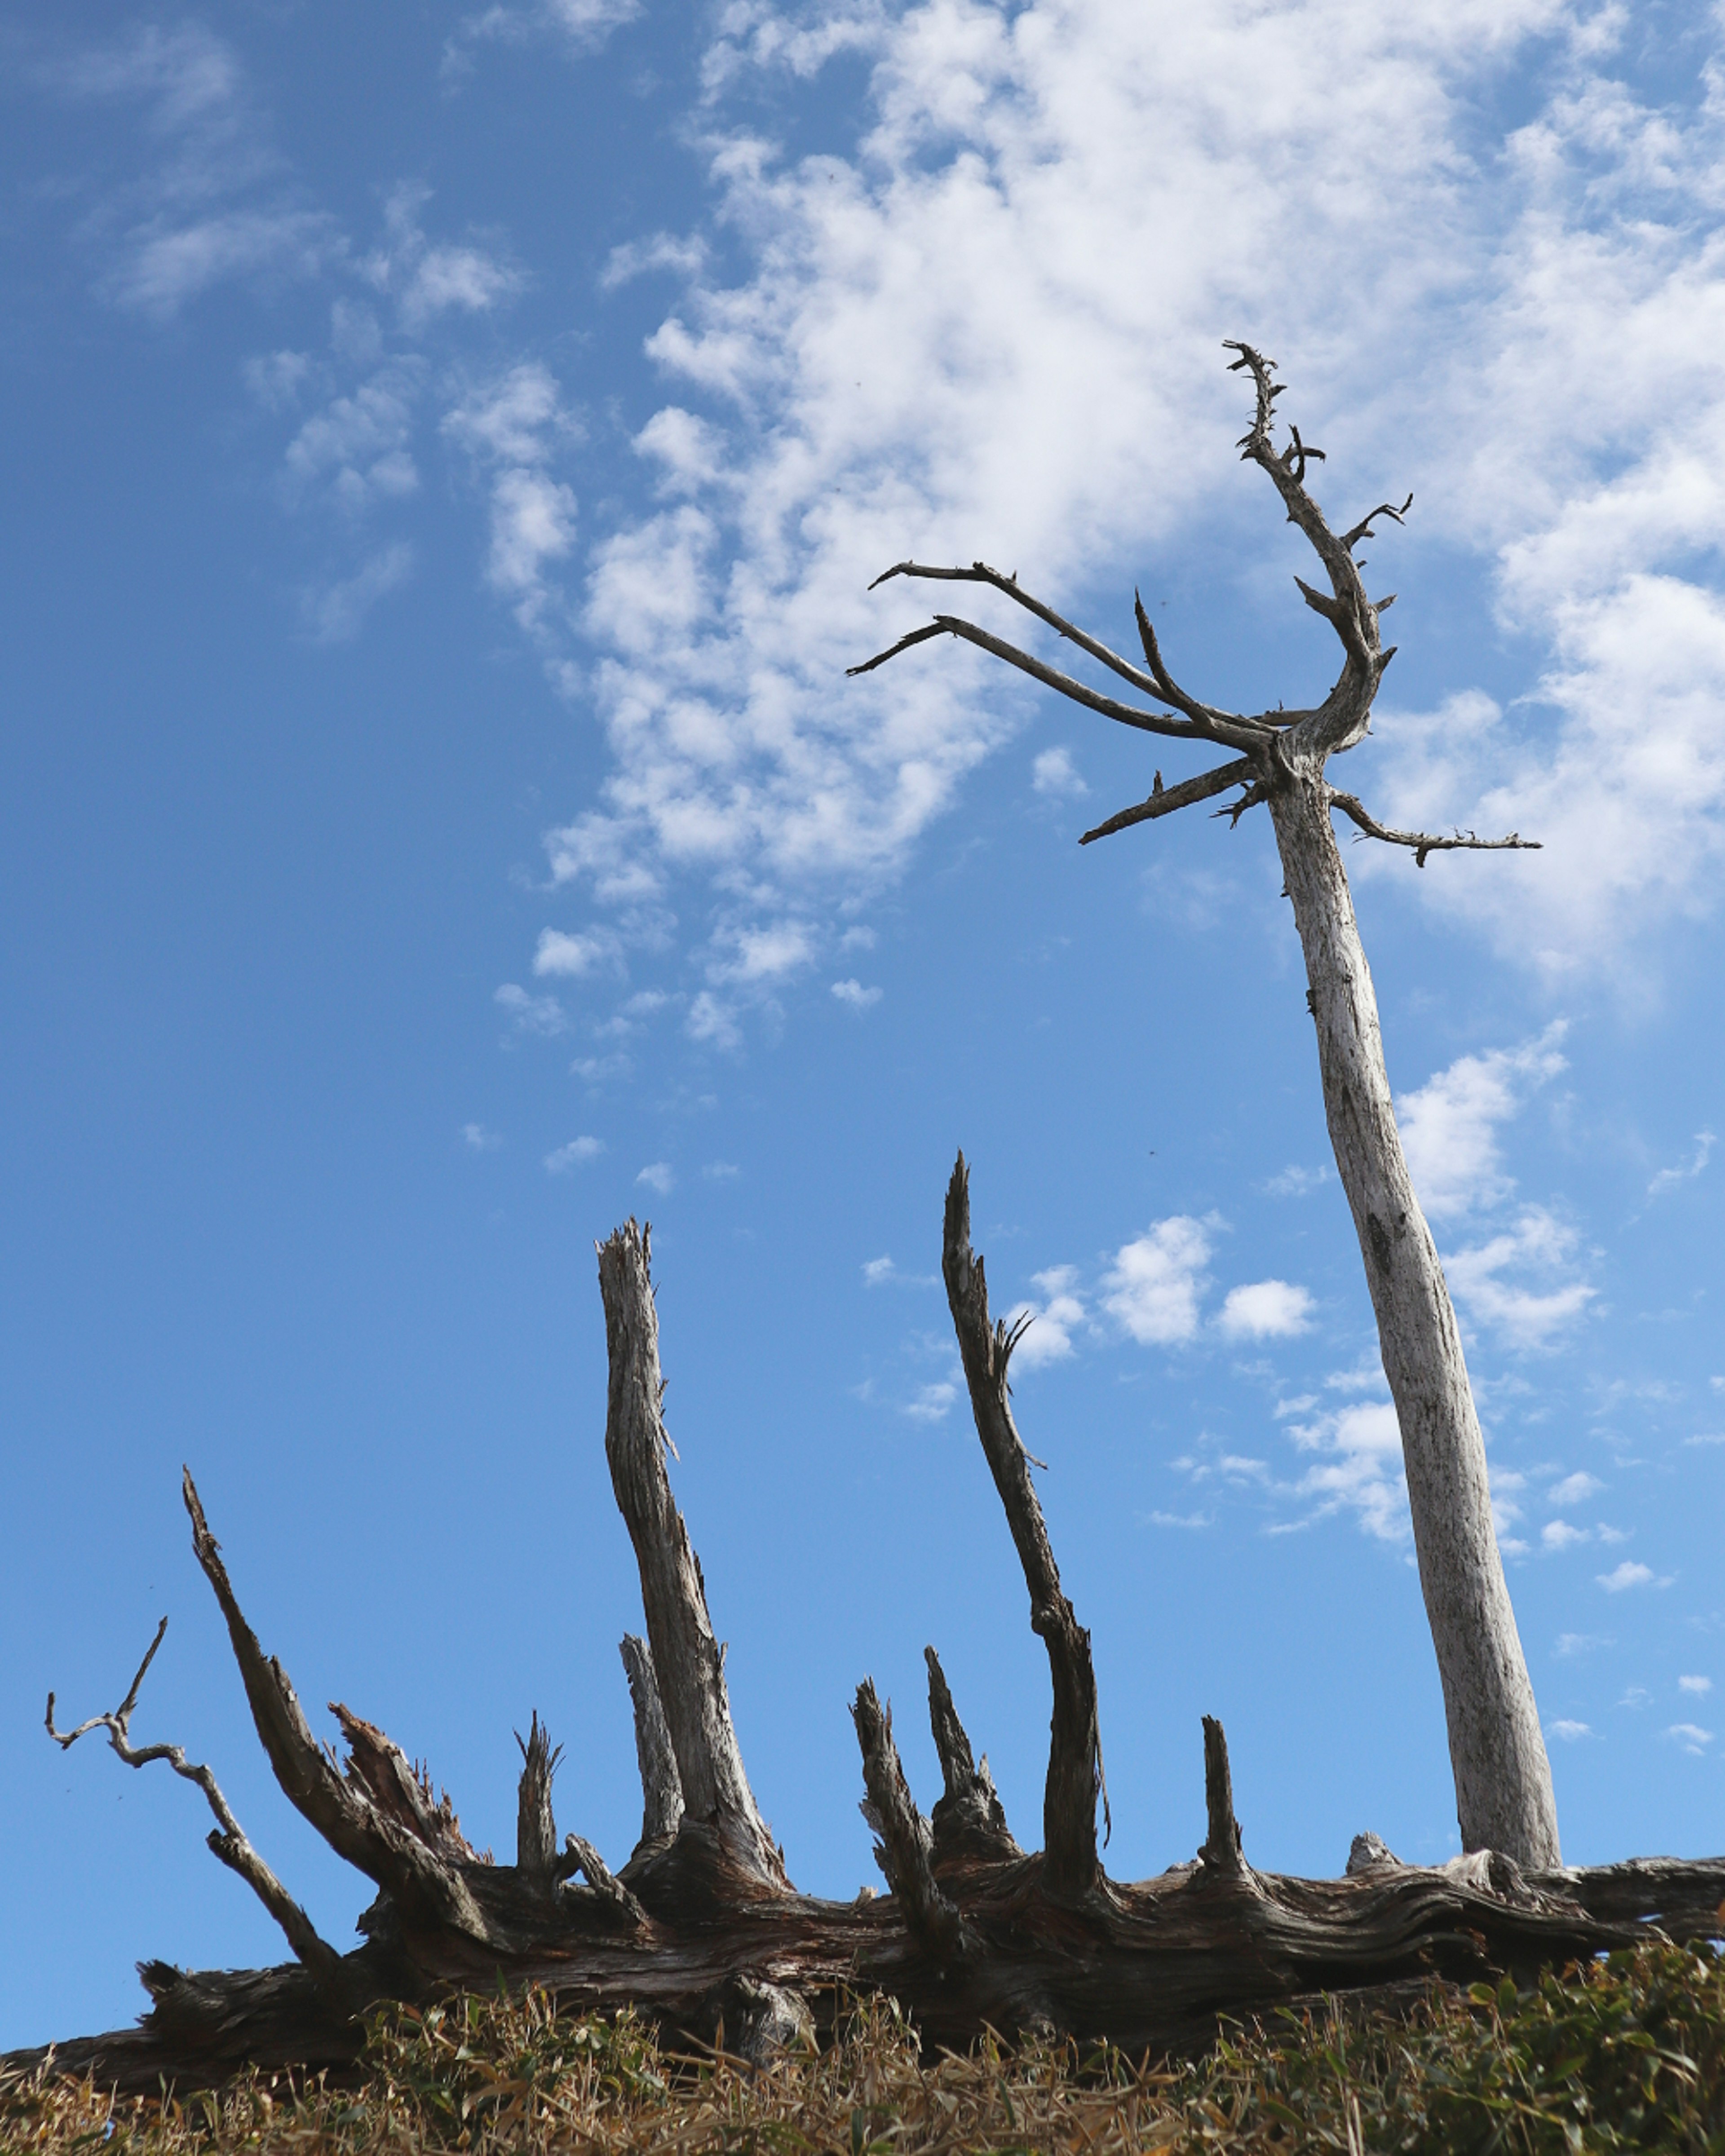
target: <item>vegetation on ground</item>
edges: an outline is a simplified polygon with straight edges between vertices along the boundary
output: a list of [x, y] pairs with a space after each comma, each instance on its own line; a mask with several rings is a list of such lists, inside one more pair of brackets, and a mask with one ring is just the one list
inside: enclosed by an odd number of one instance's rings
[[1249, 2027], [1230, 2024], [1202, 2059], [1155, 2063], [1064, 2043], [980, 2046], [967, 2056], [922, 2056], [914, 2029], [890, 2000], [864, 1999], [848, 2009], [835, 2041], [752, 2069], [721, 2052], [696, 2059], [666, 2053], [639, 2020], [567, 2016], [542, 1992], [379, 2013], [351, 2084], [254, 2074], [220, 2092], [114, 2102], [95, 2086], [43, 2071], [0, 2079], [0, 2146], [8, 2152], [110, 2149], [144, 2156], [249, 2150], [304, 2156], [366, 2156], [371, 2151], [588, 2152], [612, 2156], [947, 2156], [947, 2152], [1247, 2152], [1316, 2149], [1459, 2156], [1641, 2149], [1725, 2156], [1725, 1964], [1714, 1954], [1656, 1942], [1522, 1985], [1434, 1986], [1398, 2006], [1347, 2010], [1328, 2001]]

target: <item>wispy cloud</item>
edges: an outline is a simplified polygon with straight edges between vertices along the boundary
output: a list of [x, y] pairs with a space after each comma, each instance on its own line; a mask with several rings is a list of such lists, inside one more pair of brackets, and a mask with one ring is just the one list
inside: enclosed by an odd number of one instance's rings
[[462, 1126], [461, 1135], [467, 1146], [472, 1150], [484, 1152], [496, 1149], [502, 1142], [501, 1137], [479, 1122], [470, 1122]]
[[1073, 762], [1070, 750], [1061, 745], [1039, 752], [1033, 760], [1033, 783], [1035, 792], [1055, 797], [1076, 797], [1086, 794], [1089, 789]]
[[1594, 1733], [1588, 1723], [1576, 1720], [1560, 1718], [1553, 1720], [1545, 1725], [1548, 1733], [1566, 1743], [1574, 1743], [1593, 1737]]
[[1515, 1182], [1502, 1172], [1498, 1128], [1517, 1113], [1530, 1094], [1567, 1067], [1559, 1047], [1566, 1029], [1560, 1021], [1515, 1049], [1465, 1055], [1396, 1102], [1396, 1114], [1408, 1162], [1423, 1208], [1433, 1219], [1442, 1219], [1492, 1207], [1512, 1194]]
[[675, 1187], [676, 1178], [670, 1163], [660, 1160], [649, 1163], [639, 1170], [635, 1179], [638, 1183], [647, 1186], [660, 1195], [668, 1195]]
[[[1450, 1286], [1468, 1317], [1494, 1332], [1507, 1347], [1530, 1351], [1548, 1347], [1556, 1335], [1582, 1317], [1598, 1293], [1586, 1281], [1560, 1278], [1574, 1270], [1580, 1241], [1575, 1230], [1543, 1207], [1525, 1208], [1510, 1229], [1445, 1255], [1445, 1265]], [[1515, 1276], [1529, 1273], [1549, 1281], [1554, 1274], [1562, 1283], [1536, 1289], [1521, 1283]]]
[[603, 1141], [591, 1135], [582, 1135], [555, 1149], [545, 1157], [544, 1164], [548, 1172], [559, 1174], [583, 1165], [599, 1157], [606, 1149]]
[[1695, 1150], [1688, 1163], [1660, 1170], [1649, 1183], [1646, 1194], [1650, 1199], [1657, 1198], [1702, 1174], [1707, 1166], [1715, 1142], [1714, 1133], [1705, 1130], [1696, 1134]]
[[1671, 1726], [1665, 1732], [1667, 1738], [1678, 1743], [1683, 1750], [1694, 1756], [1703, 1756], [1714, 1740], [1713, 1732], [1690, 1722], [1681, 1722]]
[[870, 1007], [880, 999], [882, 991], [879, 986], [865, 986], [854, 978], [832, 983], [830, 992], [834, 998], [848, 1007], [859, 1012]]

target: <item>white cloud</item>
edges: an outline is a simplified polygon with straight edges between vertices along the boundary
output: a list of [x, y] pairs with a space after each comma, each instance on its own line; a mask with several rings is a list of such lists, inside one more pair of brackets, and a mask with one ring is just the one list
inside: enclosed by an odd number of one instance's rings
[[896, 1277], [896, 1270], [894, 1260], [890, 1255], [885, 1255], [864, 1263], [862, 1269], [865, 1286], [873, 1287], [885, 1284]]
[[940, 1381], [922, 1386], [914, 1399], [905, 1406], [902, 1411], [911, 1419], [930, 1423], [944, 1419], [957, 1396], [957, 1388], [952, 1382]]
[[416, 560], [412, 544], [402, 540], [382, 547], [366, 559], [354, 575], [302, 596], [302, 610], [308, 629], [316, 643], [329, 644], [348, 641], [357, 634], [372, 608], [381, 599], [410, 580]]
[[583, 54], [601, 48], [614, 30], [636, 18], [642, 12], [642, 0], [536, 0], [536, 4], [513, 6], [496, 3], [464, 19], [445, 46], [442, 71], [448, 79], [465, 76], [473, 64], [470, 45], [492, 41], [518, 44], [541, 34], [557, 33]]
[[716, 1160], [704, 1165], [701, 1172], [705, 1178], [715, 1181], [726, 1181], [737, 1179], [742, 1172], [737, 1164], [721, 1160]]
[[865, 987], [853, 978], [832, 983], [830, 993], [835, 998], [854, 1009], [860, 1011], [871, 1006], [880, 999], [882, 991], [879, 986]]
[[716, 981], [754, 987], [775, 983], [809, 966], [815, 957], [814, 939], [806, 922], [788, 919], [768, 924], [721, 930], [714, 939], [716, 950], [724, 955], [716, 956], [709, 965], [709, 977]]
[[533, 997], [517, 983], [507, 983], [496, 989], [495, 1001], [509, 1014], [517, 1031], [551, 1037], [567, 1031], [568, 1019], [554, 996]]
[[1579, 1505], [1601, 1491], [1604, 1486], [1597, 1478], [1584, 1471], [1577, 1471], [1557, 1483], [1546, 1492], [1547, 1501], [1556, 1507]]
[[158, 218], [131, 234], [129, 258], [112, 281], [113, 294], [121, 304], [166, 317], [223, 280], [234, 277], [285, 276], [303, 280], [314, 278], [338, 247], [331, 220], [319, 213], [235, 208], [178, 224]]
[[1685, 1693], [1698, 1697], [1704, 1696], [1712, 1690], [1712, 1681], [1706, 1676], [1692, 1675], [1681, 1675], [1677, 1680], [1679, 1690]]
[[1672, 1725], [1665, 1732], [1667, 1738], [1679, 1743], [1685, 1751], [1695, 1756], [1702, 1756], [1713, 1741], [1713, 1733], [1692, 1722], [1685, 1722]]
[[686, 1022], [686, 1030], [692, 1040], [726, 1051], [734, 1050], [741, 1045], [742, 1033], [732, 1008], [705, 989], [693, 999]]
[[1233, 1338], [1292, 1337], [1309, 1329], [1313, 1299], [1305, 1287], [1274, 1279], [1235, 1287], [1228, 1293], [1217, 1323], [1224, 1335]]
[[547, 1154], [544, 1161], [545, 1168], [552, 1173], [563, 1173], [573, 1168], [583, 1165], [602, 1154], [606, 1150], [603, 1141], [590, 1135], [582, 1135]]
[[1160, 1527], [1190, 1530], [1204, 1529], [1212, 1524], [1213, 1516], [1201, 1512], [1187, 1515], [1177, 1515], [1161, 1511], [1153, 1511], [1147, 1516], [1149, 1523]]
[[1090, 790], [1074, 765], [1069, 748], [1057, 746], [1038, 753], [1033, 762], [1033, 783], [1035, 792], [1058, 797], [1084, 795]]
[[1656, 1575], [1645, 1563], [1625, 1559], [1610, 1573], [1599, 1575], [1599, 1584], [1609, 1592], [1618, 1593], [1653, 1582]]
[[572, 490], [547, 469], [553, 457], [578, 437], [578, 429], [562, 403], [559, 384], [542, 362], [519, 363], [475, 390], [444, 415], [443, 431], [490, 470], [490, 543], [485, 574], [494, 588], [512, 601], [516, 617], [524, 628], [537, 632], [545, 625], [546, 609], [557, 595], [548, 577], [550, 567], [568, 557], [574, 545], [578, 505]]
[[1554, 1650], [1559, 1657], [1567, 1658], [1615, 1645], [1615, 1640], [1608, 1637], [1568, 1633], [1558, 1635]]
[[410, 448], [423, 369], [417, 362], [403, 358], [383, 365], [351, 393], [336, 397], [304, 422], [289, 445], [284, 460], [285, 485], [291, 501], [323, 498], [349, 515], [358, 516], [382, 503], [403, 500], [418, 490], [418, 476]]
[[1696, 1151], [1687, 1163], [1659, 1171], [1648, 1183], [1647, 1194], [1650, 1199], [1659, 1197], [1685, 1182], [1698, 1177], [1707, 1167], [1716, 1140], [1711, 1130], [1696, 1133]]
[[1102, 1305], [1134, 1340], [1144, 1344], [1177, 1344], [1191, 1339], [1198, 1331], [1199, 1300], [1208, 1281], [1209, 1240], [1200, 1222], [1188, 1216], [1174, 1216], [1155, 1224], [1147, 1233], [1120, 1248], [1103, 1282]]
[[1086, 1322], [1086, 1311], [1076, 1291], [1077, 1271], [1073, 1266], [1056, 1266], [1033, 1275], [1033, 1283], [1039, 1291], [1039, 1300], [1019, 1303], [1008, 1315], [1009, 1327], [1015, 1327], [1020, 1318], [1028, 1316], [1032, 1320], [1019, 1337], [1014, 1355], [1014, 1367], [1034, 1368], [1070, 1358], [1075, 1352], [1072, 1333]]
[[489, 1130], [480, 1123], [470, 1122], [462, 1127], [461, 1134], [469, 1148], [482, 1152], [495, 1149], [503, 1142], [500, 1135]]
[[570, 933], [547, 928], [541, 932], [532, 966], [536, 975], [583, 978], [600, 966], [609, 967], [618, 963], [619, 951], [616, 936], [608, 930], [597, 932]]
[[1392, 1403], [1358, 1403], [1308, 1424], [1291, 1425], [1291, 1434], [1300, 1448], [1324, 1455], [1299, 1481], [1296, 1494], [1316, 1502], [1318, 1517], [1347, 1508], [1355, 1512], [1363, 1530], [1379, 1540], [1401, 1543], [1411, 1534], [1399, 1429]]
[[1593, 1737], [1594, 1733], [1586, 1722], [1568, 1719], [1556, 1719], [1546, 1724], [1547, 1731], [1563, 1742], [1571, 1743]]
[[1592, 1539], [1587, 1531], [1576, 1527], [1558, 1517], [1546, 1522], [1541, 1532], [1541, 1543], [1548, 1550], [1558, 1552]]
[[1264, 1188], [1268, 1194], [1277, 1197], [1291, 1198], [1302, 1197], [1322, 1187], [1332, 1178], [1332, 1170], [1321, 1163], [1315, 1169], [1291, 1165], [1266, 1183]]
[[[1545, 852], [1430, 865], [1362, 848], [1419, 901], [1468, 914], [1520, 961], [1558, 966], [1607, 957], [1651, 922], [1712, 909], [1725, 883], [1725, 752], [1712, 717], [1725, 681], [1725, 614], [1686, 557], [1714, 543], [1725, 401], [1713, 365], [1721, 308], [1710, 233], [1717, 116], [1712, 105], [1640, 108], [1599, 36], [1548, 37], [1574, 15], [1553, 0], [1372, 10], [1320, 0], [1256, 12], [1206, 0], [1171, 18], [1124, 0], [1033, 0], [1006, 14], [962, 0], [809, 16], [760, 3], [726, 18], [706, 71], [716, 222], [748, 251], [703, 256], [700, 235], [660, 236], [613, 264], [617, 278], [655, 264], [691, 280], [650, 346], [668, 380], [664, 429], [641, 436], [686, 499], [682, 511], [625, 522], [597, 551], [586, 622], [603, 655], [590, 681], [614, 760], [598, 814], [641, 874], [732, 875], [742, 864], [829, 891], [894, 873], [978, 759], [1013, 734], [1029, 702], [1002, 674], [945, 646], [839, 690], [838, 671], [919, 618], [923, 598], [901, 584], [865, 598], [867, 578], [905, 555], [959, 561], [986, 550], [1058, 604], [1106, 587], [1097, 628], [1125, 634], [1129, 569], [1207, 530], [1268, 552], [1272, 505], [1226, 490], [1224, 453], [1242, 421], [1213, 348], [1225, 328], [1275, 332], [1308, 425], [1332, 445], [1325, 481], [1353, 501], [1413, 485], [1421, 542], [1473, 552], [1508, 624], [1532, 642], [1541, 699], [1497, 711], [1466, 679], [1433, 719], [1390, 713], [1359, 782], [1388, 813], [1409, 803], [1426, 820], [1538, 829]], [[870, 101], [856, 150], [790, 153], [761, 115], [840, 49], [866, 54]], [[1490, 85], [1520, 69], [1515, 132], [1480, 136]], [[1391, 272], [1360, 287], [1351, 269], [1384, 229], [1402, 235]], [[546, 14], [504, 8], [472, 19], [472, 35], [521, 35]]]
[[[610, 291], [642, 275], [664, 270], [685, 278], [695, 275], [706, 265], [707, 248], [699, 235], [678, 235], [661, 231], [639, 240], [625, 243], [613, 249], [600, 278], [601, 289]], [[665, 408], [668, 411], [680, 411], [680, 408]], [[679, 413], [685, 419], [691, 415]]]
[[1579, 1241], [1575, 1231], [1542, 1207], [1524, 1209], [1512, 1228], [1480, 1244], [1446, 1255], [1443, 1263], [1451, 1290], [1470, 1318], [1491, 1330], [1506, 1346], [1523, 1350], [1549, 1347], [1553, 1336], [1583, 1315], [1598, 1292], [1589, 1283], [1573, 1280], [1540, 1291], [1516, 1283], [1512, 1276], [1525, 1270], [1548, 1276], [1572, 1269]]
[[1513, 1192], [1514, 1181], [1503, 1174], [1497, 1135], [1498, 1126], [1514, 1116], [1531, 1092], [1567, 1067], [1558, 1046], [1566, 1028], [1556, 1022], [1540, 1036], [1514, 1049], [1465, 1055], [1395, 1103], [1407, 1162], [1423, 1208], [1434, 1219], [1450, 1218], [1495, 1205]]
[[638, 1183], [647, 1186], [660, 1195], [668, 1195], [675, 1187], [675, 1177], [670, 1164], [664, 1161], [658, 1161], [649, 1164], [639, 1170], [635, 1179]]

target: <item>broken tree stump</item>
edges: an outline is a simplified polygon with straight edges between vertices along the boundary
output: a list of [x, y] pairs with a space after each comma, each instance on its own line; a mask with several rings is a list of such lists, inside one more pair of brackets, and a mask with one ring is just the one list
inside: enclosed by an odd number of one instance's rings
[[[1013, 1837], [984, 1759], [978, 1764], [934, 1648], [927, 1650], [931, 1723], [944, 1785], [929, 1817], [919, 1811], [892, 1738], [891, 1711], [865, 1678], [853, 1704], [870, 1821], [890, 1892], [838, 1903], [798, 1894], [756, 1805], [738, 1746], [700, 1567], [670, 1490], [648, 1235], [631, 1219], [598, 1250], [610, 1372], [605, 1449], [640, 1572], [647, 1635], [623, 1640], [644, 1799], [641, 1840], [618, 1872], [576, 1832], [557, 1847], [552, 1786], [559, 1753], [536, 1713], [523, 1740], [516, 1864], [495, 1865], [467, 1843], [450, 1803], [381, 1730], [338, 1705], [346, 1765], [315, 1739], [286, 1672], [248, 1625], [189, 1471], [182, 1485], [195, 1553], [222, 1609], [259, 1739], [289, 1800], [377, 1890], [357, 1923], [365, 1943], [345, 1956], [327, 1943], [247, 1840], [211, 1774], [173, 1745], [132, 1746], [129, 1726], [160, 1630], [120, 1708], [61, 1732], [49, 1697], [48, 1732], [64, 1747], [100, 1727], [127, 1765], [166, 1762], [202, 1789], [218, 1822], [209, 1845], [276, 1917], [296, 1960], [268, 1970], [188, 1973], [149, 1961], [140, 1970], [152, 2005], [139, 2026], [53, 2046], [54, 2065], [128, 2093], [214, 2086], [246, 2067], [342, 2068], [359, 2056], [365, 2008], [507, 1984], [545, 1986], [572, 2012], [636, 2009], [665, 2032], [755, 2057], [832, 2021], [841, 1992], [886, 1991], [904, 2003], [929, 2044], [963, 2048], [989, 2029], [1108, 2039], [1135, 2055], [1202, 2043], [1217, 2021], [1318, 1992], [1359, 1993], [1436, 1976], [1460, 1979], [1558, 1963], [1662, 1933], [1677, 1940], [1725, 1937], [1725, 1858], [1525, 1872], [1502, 1854], [1478, 1850], [1437, 1869], [1402, 1865], [1376, 1836], [1357, 1836], [1343, 1877], [1310, 1881], [1255, 1871], [1247, 1859], [1221, 1723], [1203, 1723], [1205, 1836], [1194, 1860], [1137, 1885], [1108, 1879], [1098, 1851], [1095, 1809], [1105, 1793], [1090, 1641], [1064, 1591], [1007, 1394], [1014, 1332], [990, 1317], [983, 1263], [970, 1247], [968, 1170], [961, 1154], [947, 1190], [942, 1265], [976, 1422], [1050, 1658], [1053, 1707], [1042, 1851], [1026, 1853]], [[31, 2050], [0, 2062], [28, 2069], [49, 2055]]]

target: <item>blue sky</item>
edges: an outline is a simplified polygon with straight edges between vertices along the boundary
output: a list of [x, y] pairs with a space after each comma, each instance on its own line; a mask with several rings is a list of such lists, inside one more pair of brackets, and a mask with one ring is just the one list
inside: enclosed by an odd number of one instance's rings
[[987, 557], [1118, 643], [1141, 586], [1172, 664], [1197, 691], [1243, 709], [1320, 694], [1334, 670], [1290, 576], [1307, 567], [1260, 476], [1235, 460], [1248, 413], [1221, 340], [1245, 336], [1281, 361], [1286, 413], [1327, 450], [1320, 495], [1350, 514], [1412, 489], [1373, 549], [1402, 644], [1348, 783], [1389, 821], [1521, 829], [1543, 850], [1434, 860], [1350, 848], [1411, 1159], [1468, 1339], [1568, 1855], [1717, 1850], [1725, 1797], [1718, 981], [1725, 890], [1719, 20], [1702, 7], [1044, 0], [694, 8], [591, 0], [193, 12], [11, 8], [1, 24], [6, 569], [3, 2043], [123, 2022], [146, 1955], [205, 1966], [280, 1958], [269, 1921], [203, 1849], [196, 1794], [160, 1771], [64, 1756], [39, 1727], [116, 1702], [157, 1620], [171, 1617], [134, 1726], [212, 1763], [249, 1834], [344, 1942], [367, 1891], [274, 1791], [177, 1494], [189, 1460], [240, 1593], [310, 1707], [342, 1698], [428, 1762], [480, 1845], [509, 1855], [514, 1817], [511, 1732], [536, 1709], [566, 1746], [557, 1815], [619, 1862], [639, 1819], [618, 1640], [639, 1591], [603, 1462], [603, 1332], [593, 1243], [631, 1211], [652, 1217], [677, 1482], [710, 1586], [746, 1756], [793, 1877], [849, 1895], [871, 1873], [846, 1711], [870, 1672], [896, 1706], [912, 1784], [936, 1787], [921, 1704], [927, 1640], [1022, 1837], [1036, 1839], [1048, 1711], [1045, 1666], [978, 1446], [937, 1281], [944, 1180], [962, 1143], [997, 1306], [1040, 1314], [1019, 1353], [1016, 1402], [1081, 1618], [1093, 1629], [1115, 1830], [1110, 1866], [1141, 1876], [1203, 1837], [1199, 1715], [1224, 1718], [1249, 1856], [1289, 1871], [1337, 1871], [1363, 1827], [1411, 1859], [1455, 1846], [1436, 1684], [1370, 1313], [1329, 1158], [1301, 977], [1267, 825], [1196, 814], [1079, 851], [1178, 747], [1150, 743], [930, 645], [861, 682], [844, 672], [923, 611], [914, 588], [865, 588], [889, 562]]

